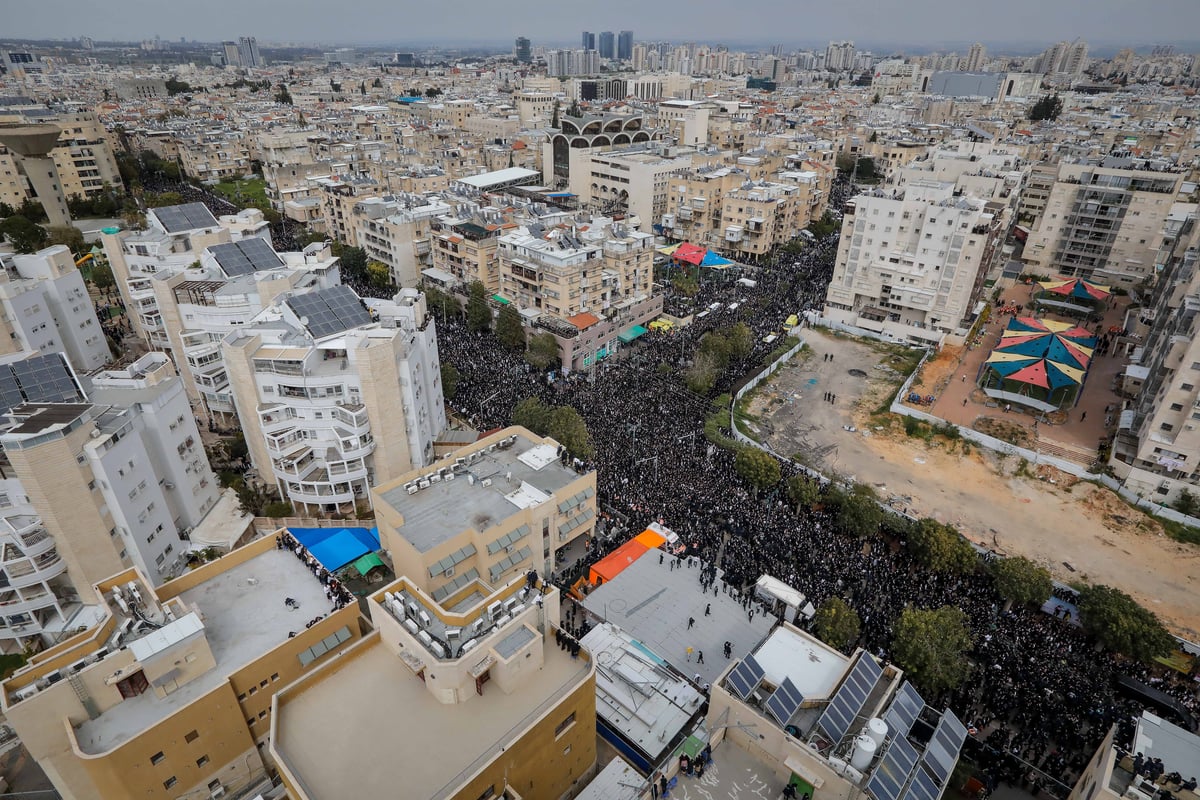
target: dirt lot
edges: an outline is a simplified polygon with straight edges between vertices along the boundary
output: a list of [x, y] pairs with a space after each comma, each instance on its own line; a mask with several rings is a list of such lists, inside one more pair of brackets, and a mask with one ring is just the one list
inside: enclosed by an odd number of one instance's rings
[[[1119, 587], [1147, 605], [1179, 634], [1195, 641], [1200, 635], [1200, 549], [1170, 540], [1155, 521], [1125, 504], [1112, 492], [1047, 468], [1024, 464], [1017, 458], [984, 451], [936, 437], [931, 441], [907, 436], [899, 419], [873, 416], [899, 383], [887, 363], [898, 364], [897, 351], [809, 329], [804, 335], [813, 352], [786, 368], [756, 394], [748, 409], [760, 436], [776, 449], [816, 468], [873, 485], [898, 508], [956, 525], [967, 537], [999, 552], [1022, 554], [1045, 565], [1060, 580], [1104, 583]], [[827, 391], [836, 396], [832, 404], [822, 399]]]

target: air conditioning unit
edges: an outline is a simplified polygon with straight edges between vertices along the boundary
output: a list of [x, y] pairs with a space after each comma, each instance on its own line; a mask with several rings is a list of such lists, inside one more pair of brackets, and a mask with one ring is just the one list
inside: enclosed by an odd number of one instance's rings
[[163, 485], [165, 489], [170, 490], [175, 490], [175, 484], [170, 481], [165, 481]]
[[414, 494], [418, 492], [419, 488], [416, 482], [411, 482], [405, 485], [406, 492], [409, 494]]
[[443, 577], [448, 577], [446, 578], [453, 577], [455, 572], [455, 568], [452, 566], [446, 569], [443, 573]]
[[420, 489], [428, 488], [430, 485], [430, 478], [423, 478], [418, 481], [418, 485]]
[[224, 797], [226, 793], [226, 788], [223, 786], [218, 786], [217, 788], [213, 789], [210, 796], [215, 800], [218, 798]]
[[489, 478], [481, 480], [481, 486], [485, 487], [490, 487], [493, 481]]

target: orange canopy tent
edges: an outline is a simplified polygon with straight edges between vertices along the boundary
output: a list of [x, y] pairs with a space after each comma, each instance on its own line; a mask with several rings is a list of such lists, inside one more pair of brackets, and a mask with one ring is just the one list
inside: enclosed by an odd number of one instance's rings
[[647, 549], [654, 549], [659, 547], [666, 542], [666, 538], [653, 530], [647, 529], [637, 536], [634, 541], [640, 542], [645, 545]]
[[599, 585], [600, 581], [608, 582], [639, 558], [650, 548], [636, 538], [629, 541], [592, 566], [589, 575], [589, 581], [594, 586]]

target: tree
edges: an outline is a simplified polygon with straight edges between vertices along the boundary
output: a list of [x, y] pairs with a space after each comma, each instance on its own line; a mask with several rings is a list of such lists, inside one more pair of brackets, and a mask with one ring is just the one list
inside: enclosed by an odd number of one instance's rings
[[372, 88], [382, 88], [383, 85], [380, 77], [375, 77], [372, 83]]
[[167, 192], [147, 194], [144, 199], [147, 207], [152, 208], [179, 205], [183, 203], [183, 196], [178, 192], [169, 191]]
[[168, 78], [164, 83], [169, 95], [173, 96], [177, 94], [186, 94], [192, 92], [192, 88], [188, 83], [172, 78]]
[[441, 95], [442, 91], [435, 87], [431, 87], [425, 90], [425, 96], [428, 98], [435, 98]]
[[501, 307], [496, 319], [495, 332], [502, 345], [509, 349], [514, 351], [523, 349], [525, 345], [525, 334], [521, 316], [511, 304]]
[[1050, 598], [1052, 591], [1052, 581], [1050, 572], [1022, 555], [995, 560], [992, 571], [997, 591], [1011, 603], [1022, 605], [1036, 604], [1040, 605]]
[[699, 352], [695, 357], [692, 364], [685, 370], [683, 378], [688, 389], [700, 395], [707, 395], [712, 389], [721, 368], [710, 353]]
[[803, 475], [798, 475], [789, 479], [786, 486], [786, 490], [789, 501], [799, 509], [810, 507], [820, 498], [820, 488], [817, 482]]
[[444, 399], [451, 400], [455, 397], [460, 376], [459, 370], [451, 364], [444, 362], [440, 366], [440, 371], [443, 395]]
[[1174, 508], [1181, 513], [1191, 516], [1197, 516], [1197, 512], [1200, 511], [1200, 501], [1195, 494], [1185, 488], [1179, 494], [1173, 505]]
[[46, 246], [48, 235], [45, 230], [23, 215], [15, 214], [6, 218], [0, 225], [0, 234], [9, 241], [18, 253], [33, 253]]
[[966, 574], [974, 570], [978, 564], [978, 555], [969, 543], [951, 526], [927, 518], [921, 520], [914, 526], [907, 539], [909, 549], [920, 562], [933, 571], [955, 574]]
[[1154, 614], [1140, 605], [1127, 594], [1108, 585], [1085, 586], [1080, 592], [1078, 607], [1083, 628], [1106, 647], [1121, 654], [1148, 662], [1155, 657], [1169, 654], [1175, 646], [1174, 639]]
[[463, 310], [453, 295], [435, 286], [426, 284], [422, 289], [425, 295], [427, 307], [430, 313], [436, 313], [443, 317], [460, 315]]
[[368, 277], [368, 281], [375, 287], [384, 288], [392, 284], [392, 278], [390, 268], [385, 264], [376, 260], [370, 260], [366, 266], [366, 272]]
[[477, 332], [490, 329], [492, 322], [492, 313], [487, 301], [486, 289], [480, 281], [473, 281], [468, 288], [468, 300], [466, 306], [466, 312], [468, 329], [473, 332]]
[[861, 628], [861, 621], [857, 612], [841, 598], [831, 597], [821, 604], [813, 618], [814, 631], [819, 639], [829, 645], [840, 650], [850, 648], [858, 639]]
[[365, 81], [360, 81], [360, 94], [364, 96], [366, 95], [366, 86]]
[[959, 686], [967, 676], [970, 667], [965, 657], [972, 645], [965, 612], [955, 606], [943, 606], [934, 610], [905, 609], [895, 624], [891, 650], [892, 659], [906, 671], [906, 677], [929, 695], [936, 696]]
[[1057, 94], [1053, 95], [1046, 94], [1031, 107], [1029, 114], [1030, 121], [1057, 120], [1063, 109], [1063, 101]]
[[559, 128], [560, 108], [560, 102], [556, 99], [553, 104], [552, 117], [550, 127], [555, 129]]
[[570, 406], [561, 406], [553, 410], [551, 418], [551, 428], [548, 434], [565, 447], [574, 456], [581, 459], [588, 459], [593, 455], [594, 450], [586, 424], [577, 410]]
[[342, 84], [338, 82], [331, 81], [330, 86], [332, 93], [337, 94], [342, 93], [343, 89]]
[[878, 532], [884, 513], [873, 494], [868, 488], [860, 485], [843, 498], [837, 513], [836, 524], [841, 531], [856, 536], [863, 536]]
[[539, 435], [545, 435], [549, 428], [551, 409], [536, 398], [531, 397], [518, 402], [512, 413], [512, 424], [523, 427]]
[[528, 345], [525, 355], [526, 360], [538, 370], [546, 370], [560, 362], [560, 355], [558, 341], [553, 335], [547, 332], [535, 334], [529, 337]]
[[50, 226], [46, 228], [47, 234], [47, 246], [58, 245], [65, 245], [73, 254], [80, 255], [88, 249], [82, 231], [71, 225], [64, 225], [60, 226]]
[[294, 105], [294, 101], [286, 84], [282, 82], [278, 84], [278, 90], [274, 96], [274, 101], [280, 104]]
[[753, 348], [754, 338], [750, 329], [745, 323], [739, 322], [734, 325], [726, 332], [725, 337], [728, 347], [729, 356], [731, 361], [739, 361], [747, 357]]
[[756, 493], [762, 490], [771, 488], [778, 483], [781, 477], [781, 473], [778, 461], [771, 455], [755, 447], [746, 446], [739, 449], [735, 456], [734, 468], [738, 475], [752, 487]]
[[367, 268], [368, 258], [364, 249], [357, 247], [344, 247], [341, 252], [340, 261], [341, 272], [345, 275], [358, 280], [368, 280]]

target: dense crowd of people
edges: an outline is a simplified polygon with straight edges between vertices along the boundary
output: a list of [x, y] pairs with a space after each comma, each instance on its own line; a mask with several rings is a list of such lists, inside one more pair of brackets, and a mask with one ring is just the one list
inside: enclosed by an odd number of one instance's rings
[[[763, 336], [779, 329], [783, 317], [820, 307], [836, 255], [837, 233], [749, 274], [753, 282], [706, 280], [692, 298], [665, 288], [672, 309], [700, 311], [720, 302], [721, 308], [681, 330], [646, 335], [625, 357], [599, 364], [594, 374], [549, 382], [486, 333], [473, 333], [457, 318], [439, 322], [441, 357], [461, 374], [452, 406], [480, 430], [508, 424], [514, 405], [528, 397], [576, 407], [586, 422], [596, 451], [587, 465], [596, 469], [604, 529], [595, 538], [586, 561], [593, 562], [657, 519], [679, 534], [689, 554], [722, 567], [727, 592], [743, 592], [762, 574], [772, 574], [803, 592], [816, 605], [833, 596], [845, 598], [862, 616], [861, 646], [887, 658], [894, 621], [906, 606], [925, 608], [953, 605], [966, 612], [974, 639], [973, 670], [965, 684], [941, 697], [925, 697], [931, 705], [948, 705], [975, 731], [969, 751], [993, 782], [1004, 781], [1064, 797], [1112, 724], [1119, 724], [1119, 741], [1129, 744], [1140, 705], [1117, 694], [1112, 679], [1120, 673], [1148, 680], [1146, 667], [1101, 651], [1070, 621], [1022, 607], [1004, 613], [1002, 599], [985, 573], [960, 578], [924, 571], [900, 544], [879, 531], [857, 539], [838, 534], [824, 512], [793, 508], [778, 491], [756, 496], [737, 478], [731, 453], [706, 441], [703, 428], [712, 401], [689, 392], [678, 375], [704, 333], [741, 321], [753, 329], [755, 348], [742, 364], [733, 364], [715, 390], [728, 392], [772, 349]], [[1159, 687], [1196, 711], [1200, 706], [1191, 686], [1157, 678]], [[555, 577], [566, 586], [587, 564], [567, 565]], [[838, 208], [849, 187], [839, 183], [831, 207]], [[797, 466], [784, 463], [783, 476], [797, 475]]]

